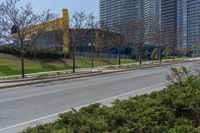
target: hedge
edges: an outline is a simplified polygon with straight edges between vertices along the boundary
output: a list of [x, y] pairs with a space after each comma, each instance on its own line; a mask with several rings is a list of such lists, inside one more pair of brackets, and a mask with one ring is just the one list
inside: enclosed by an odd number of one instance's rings
[[[38, 126], [33, 128], [28, 128], [21, 133], [88, 133], [198, 133], [198, 127], [200, 124], [199, 117], [200, 109], [199, 111], [200, 103], [200, 79], [194, 75], [190, 75], [185, 81], [185, 79], [172, 85], [171, 84], [165, 89], [163, 91], [157, 92], [147, 95], [133, 97], [122, 101], [118, 100], [114, 102], [112, 107], [108, 107], [100, 104], [93, 104], [87, 107], [82, 108], [78, 111], [73, 109], [72, 111], [65, 113], [61, 114], [58, 120], [53, 123]], [[184, 71], [185, 69], [180, 70], [172, 70], [179, 72], [182, 74], [187, 75]]]
[[[34, 58], [35, 54], [37, 58], [62, 58], [64, 57], [64, 53], [63, 52], [59, 52], [55, 50], [51, 50], [39, 49], [35, 49], [35, 50], [30, 48], [26, 48], [28, 47], [24, 48], [25, 57], [27, 57]], [[3, 45], [1, 46], [0, 47], [0, 53], [6, 54], [10, 54], [16, 56], [20, 56], [20, 48], [15, 46]], [[70, 55], [68, 52], [66, 55], [66, 58], [69, 58], [70, 56]]]

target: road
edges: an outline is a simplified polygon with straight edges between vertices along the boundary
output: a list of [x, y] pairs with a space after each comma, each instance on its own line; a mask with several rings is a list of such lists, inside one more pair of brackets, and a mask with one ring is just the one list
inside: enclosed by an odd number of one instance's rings
[[[69, 111], [72, 107], [77, 108], [93, 103], [99, 102], [108, 105], [113, 101], [117, 99], [123, 99], [132, 96], [147, 93], [154, 91], [160, 90], [164, 88], [165, 80], [165, 75], [170, 72], [170, 66], [165, 67], [159, 67], [140, 70], [136, 70], [124, 72], [85, 78], [76, 79], [72, 80], [60, 81], [42, 84], [32, 85], [1, 90], [0, 91], [0, 133], [14, 133], [19, 131], [30, 126], [34, 126], [42, 123], [51, 122], [57, 119], [57, 115], [62, 112]], [[183, 66], [191, 67], [192, 63], [185, 63], [177, 65], [176, 66], [184, 65]]]

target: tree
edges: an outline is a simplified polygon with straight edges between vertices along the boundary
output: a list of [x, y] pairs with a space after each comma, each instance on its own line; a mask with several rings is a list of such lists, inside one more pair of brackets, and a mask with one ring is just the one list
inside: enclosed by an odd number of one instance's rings
[[[0, 25], [2, 33], [1, 31], [0, 35], [1, 41], [2, 41], [6, 44], [14, 43], [15, 44], [20, 47], [21, 59], [21, 74], [22, 78], [25, 78], [24, 65], [24, 54], [25, 44], [26, 46], [31, 37], [33, 40], [37, 40], [33, 38], [38, 38], [35, 36], [38, 36], [41, 30], [37, 30], [37, 28], [34, 29], [36, 30], [32, 30], [32, 26], [33, 27], [38, 27], [34, 25], [41, 23], [41, 22], [45, 22], [51, 19], [53, 15], [48, 11], [47, 11], [40, 15], [35, 14], [33, 11], [33, 9], [30, 3], [29, 3], [24, 6], [23, 7], [18, 5], [21, 0], [6, 0], [6, 1], [0, 4]], [[32, 34], [33, 32], [35, 37], [31, 36]], [[44, 27], [42, 29], [44, 29], [45, 25]]]
[[155, 19], [154, 22], [153, 20], [147, 30], [148, 32], [146, 36], [147, 36], [150, 42], [156, 46], [157, 46], [158, 50], [158, 58], [161, 63], [162, 61], [162, 51], [163, 47], [164, 43], [163, 45], [164, 37], [162, 33], [161, 34], [161, 29], [159, 25], [159, 19]]
[[108, 27], [107, 24], [106, 24], [102, 22], [100, 22], [101, 27], [99, 31], [98, 29], [96, 36], [96, 42], [97, 40], [96, 45], [96, 46], [98, 50], [98, 52], [106, 52], [106, 56], [108, 62], [109, 60], [109, 49], [111, 44], [110, 33], [112, 32], [110, 32]]
[[172, 34], [167, 34], [169, 35], [165, 36], [163, 43], [164, 44], [166, 44], [164, 45], [172, 50], [173, 61], [175, 61], [175, 55], [177, 44], [177, 34], [175, 33], [170, 33]]
[[85, 13], [86, 12], [76, 12], [74, 13], [76, 14], [72, 15], [70, 25], [70, 40], [71, 48], [73, 59], [73, 73], [77, 72], [76, 71], [76, 54], [77, 44], [79, 44], [83, 37], [85, 37], [87, 29], [86, 29], [88, 25], [87, 23], [88, 21], [87, 22], [87, 17]]
[[142, 49], [144, 48], [145, 38], [145, 29], [144, 22], [142, 21], [130, 21], [129, 23], [128, 21], [126, 32], [127, 40], [128, 38], [129, 42], [131, 42], [133, 46], [132, 47], [136, 49], [136, 52], [139, 58], [139, 62], [141, 62], [138, 64], [142, 65]]
[[158, 57], [159, 53], [158, 55], [159, 52], [157, 48], [154, 48], [151, 54], [151, 59], [155, 60], [159, 58]]
[[195, 42], [194, 49], [195, 56], [199, 56], [200, 52], [200, 38], [197, 38]]
[[115, 21], [117, 22], [113, 23], [113, 32], [110, 32], [110, 36], [112, 40], [113, 44], [118, 50], [118, 65], [121, 66], [121, 53], [123, 48], [125, 44], [124, 45], [125, 39], [125, 29], [126, 29], [125, 27], [126, 25], [124, 21]]
[[94, 44], [95, 42], [93, 38], [95, 35], [96, 37], [96, 31], [98, 27], [98, 21], [97, 23], [96, 18], [94, 14], [95, 13], [90, 13], [87, 18], [87, 27], [89, 31], [89, 39], [91, 44], [92, 52], [92, 68], [94, 68], [94, 48], [96, 44]]

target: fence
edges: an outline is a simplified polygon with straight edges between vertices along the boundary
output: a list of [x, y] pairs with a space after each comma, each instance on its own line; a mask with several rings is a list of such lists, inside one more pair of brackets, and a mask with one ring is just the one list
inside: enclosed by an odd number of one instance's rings
[[[76, 52], [76, 56], [79, 57], [93, 58], [92, 57], [92, 53], [94, 57], [95, 58], [118, 58], [118, 54], [105, 53], [101, 53], [93, 52], [95, 53], [89, 52]], [[132, 57], [129, 55], [123, 55], [122, 53], [121, 58], [122, 59], [129, 59]]]

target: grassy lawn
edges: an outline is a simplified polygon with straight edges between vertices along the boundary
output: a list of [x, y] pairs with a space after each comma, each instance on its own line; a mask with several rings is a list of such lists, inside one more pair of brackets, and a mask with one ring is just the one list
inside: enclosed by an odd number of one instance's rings
[[[25, 59], [25, 73], [31, 73], [49, 71], [64, 70], [71, 69], [72, 63], [72, 59], [67, 59], [66, 64], [64, 60], [60, 59], [53, 59], [39, 60]], [[0, 54], [0, 76], [3, 76], [16, 75], [20, 74], [20, 58], [8, 55]], [[95, 59], [94, 65], [97, 66], [99, 66], [114, 65], [118, 63], [118, 60], [116, 59], [110, 59], [109, 61], [105, 59]], [[79, 58], [77, 58], [76, 65], [77, 68], [84, 68], [91, 67], [91, 59]], [[122, 59], [122, 62], [123, 64], [128, 63], [133, 63], [134, 61], [130, 59]]]

